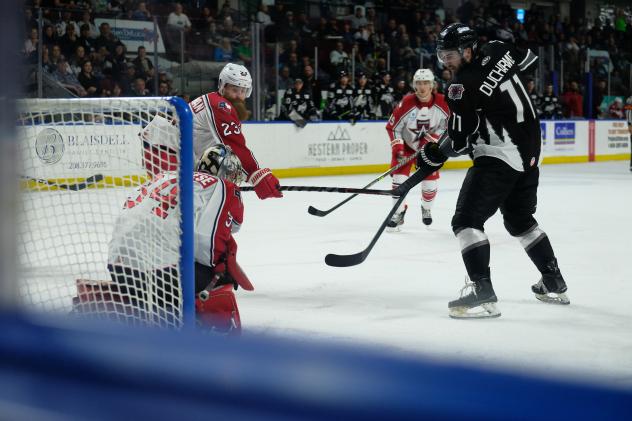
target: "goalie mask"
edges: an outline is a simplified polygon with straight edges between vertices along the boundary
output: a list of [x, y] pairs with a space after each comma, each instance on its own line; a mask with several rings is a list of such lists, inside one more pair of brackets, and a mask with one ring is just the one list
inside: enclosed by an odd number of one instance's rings
[[222, 144], [218, 144], [212, 146], [205, 150], [197, 164], [196, 171], [207, 173], [232, 182], [239, 185], [245, 181], [246, 175], [239, 159], [228, 146]]

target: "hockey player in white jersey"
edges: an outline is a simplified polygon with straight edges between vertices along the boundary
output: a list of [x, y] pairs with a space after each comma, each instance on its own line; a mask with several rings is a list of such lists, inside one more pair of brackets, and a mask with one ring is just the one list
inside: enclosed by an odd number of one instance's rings
[[241, 120], [247, 117], [247, 111], [244, 104], [245, 99], [249, 97], [252, 91], [252, 79], [246, 67], [237, 64], [227, 63], [220, 73], [218, 91], [205, 94], [195, 99], [189, 104], [193, 114], [193, 143], [195, 155], [198, 160], [211, 145], [222, 144], [229, 146], [240, 160], [248, 177], [247, 181], [253, 186], [257, 195], [261, 199], [284, 196], [279, 189], [279, 181], [272, 173], [269, 168], [261, 168], [254, 155], [248, 147], [242, 131]]
[[[390, 139], [392, 152], [391, 166], [395, 166], [401, 161], [411, 156], [428, 142], [436, 142], [447, 129], [449, 110], [443, 95], [433, 92], [435, 81], [432, 71], [428, 69], [418, 69], [413, 76], [413, 84], [415, 92], [405, 96], [395, 108], [387, 124], [386, 129]], [[431, 209], [436, 196], [439, 172], [435, 171], [422, 181], [422, 198], [421, 202], [422, 220], [424, 224], [428, 225], [432, 223]], [[409, 176], [413, 164], [412, 160], [408, 165], [404, 166], [392, 174], [393, 188], [399, 187]], [[387, 226], [388, 231], [396, 231], [404, 222], [404, 217], [407, 210], [407, 204], [402, 203], [400, 207]], [[397, 197], [392, 200], [397, 201]]]
[[[153, 302], [157, 312], [174, 313], [179, 291], [176, 285], [178, 275], [179, 245], [178, 175], [173, 166], [175, 151], [171, 147], [178, 136], [170, 137], [175, 128], [168, 119], [158, 117], [142, 131], [145, 149], [145, 164], [152, 177], [148, 182], [138, 188], [126, 201], [122, 212], [116, 222], [109, 248], [108, 268], [114, 282], [125, 287], [132, 296], [131, 304], [142, 310], [141, 302]], [[195, 224], [195, 269], [196, 313], [199, 325], [211, 330], [237, 335], [242, 327], [233, 289], [238, 285], [247, 290], [252, 290], [253, 286], [236, 262], [237, 245], [232, 235], [243, 223], [243, 205], [238, 185], [245, 180], [245, 173], [237, 156], [226, 146], [219, 144], [204, 150], [193, 175]], [[159, 152], [157, 161], [148, 151]], [[148, 299], [146, 294], [156, 294]], [[148, 289], [147, 283], [155, 283]]]

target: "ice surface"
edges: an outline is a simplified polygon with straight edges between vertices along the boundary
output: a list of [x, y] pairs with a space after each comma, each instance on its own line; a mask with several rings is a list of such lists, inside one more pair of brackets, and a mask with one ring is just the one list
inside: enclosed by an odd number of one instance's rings
[[[352, 268], [334, 268], [324, 265], [326, 253], [352, 254], [365, 248], [390, 208], [391, 198], [367, 196], [358, 197], [326, 217], [320, 218], [307, 214], [309, 204], [324, 210], [346, 197], [340, 194], [287, 192], [283, 199], [257, 200], [255, 193], [245, 193], [245, 224], [237, 236], [239, 261], [255, 285], [255, 292], [236, 292], [246, 331], [298, 335], [308, 340], [322, 338], [356, 344], [370, 344], [434, 358], [462, 359], [483, 366], [499, 364], [520, 371], [568, 375], [632, 388], [632, 176], [625, 161], [542, 166], [537, 220], [551, 240], [569, 288], [570, 306], [555, 306], [536, 301], [529, 288], [540, 276], [517, 240], [505, 232], [499, 212], [487, 222], [486, 229], [491, 245], [491, 271], [502, 317], [490, 320], [455, 320], [448, 318], [447, 303], [458, 296], [465, 274], [457, 241], [451, 231], [450, 223], [464, 171], [443, 171], [433, 212], [434, 224], [427, 228], [421, 222], [419, 186], [409, 194], [407, 219], [400, 233], [385, 233], [364, 263]], [[364, 186], [377, 175], [282, 179], [285, 185]], [[389, 178], [374, 188], [389, 188]]]

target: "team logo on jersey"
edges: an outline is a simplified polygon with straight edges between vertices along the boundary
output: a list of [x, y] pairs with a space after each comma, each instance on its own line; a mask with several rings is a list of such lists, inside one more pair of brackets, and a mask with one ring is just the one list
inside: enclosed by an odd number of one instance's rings
[[461, 99], [464, 91], [465, 90], [462, 84], [451, 84], [448, 88], [448, 97], [453, 100], [457, 100]]
[[482, 62], [482, 66], [484, 66], [489, 62], [490, 58], [490, 56], [487, 56], [483, 58]]
[[47, 128], [37, 134], [35, 142], [35, 150], [38, 157], [44, 164], [54, 164], [61, 160], [64, 153], [64, 143], [63, 138], [60, 132], [51, 128]]
[[417, 120], [416, 123], [416, 128], [411, 129], [412, 132], [416, 134], [416, 138], [419, 139], [424, 137], [425, 135], [429, 130], [430, 125], [430, 121], [427, 119], [423, 119], [425, 120]]
[[227, 111], [230, 111], [232, 107], [231, 106], [231, 105], [223, 101], [218, 103], [218, 107]]

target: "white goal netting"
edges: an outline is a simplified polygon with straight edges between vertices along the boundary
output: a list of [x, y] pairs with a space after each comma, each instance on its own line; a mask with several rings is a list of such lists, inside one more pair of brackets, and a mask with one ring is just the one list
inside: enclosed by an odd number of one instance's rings
[[[180, 327], [183, 323], [183, 310], [187, 296], [182, 292], [181, 249], [183, 235], [181, 201], [182, 182], [178, 170], [184, 152], [181, 148], [180, 119], [176, 108], [169, 100], [156, 98], [142, 99], [85, 99], [25, 100], [20, 103], [17, 127], [21, 154], [20, 177], [22, 192], [20, 196], [17, 246], [20, 272], [19, 293], [21, 305], [30, 310], [123, 320], [135, 324]], [[183, 144], [190, 146], [190, 139]]]

